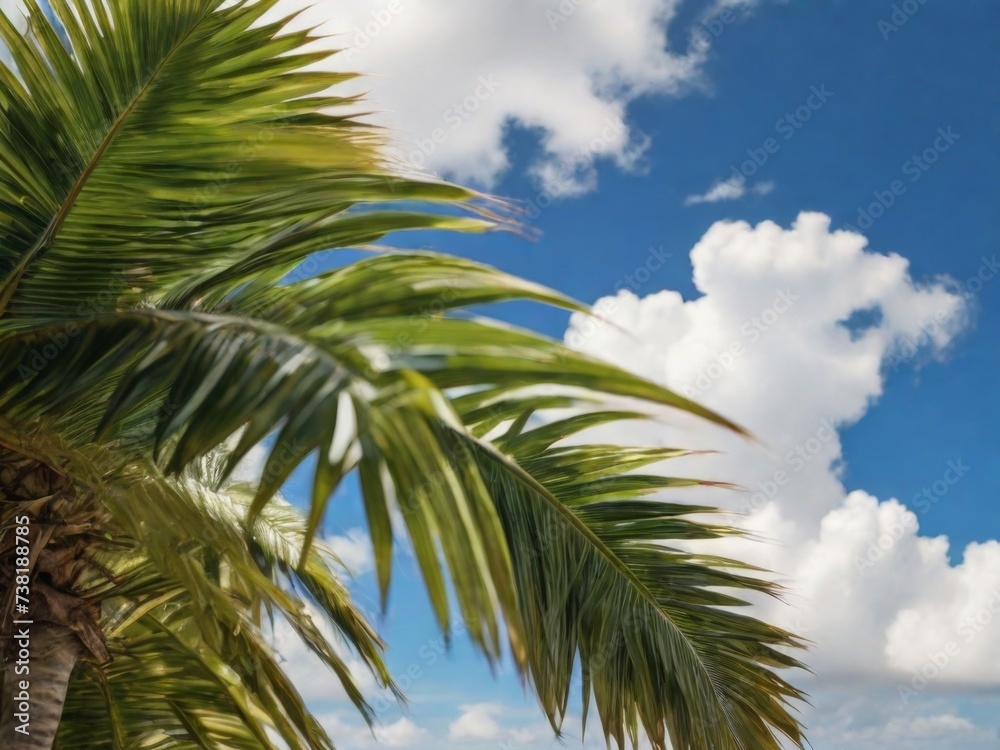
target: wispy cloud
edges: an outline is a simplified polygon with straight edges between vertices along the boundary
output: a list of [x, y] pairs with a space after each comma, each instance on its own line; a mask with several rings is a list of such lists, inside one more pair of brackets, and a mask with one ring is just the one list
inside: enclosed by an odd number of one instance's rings
[[773, 191], [775, 187], [774, 181], [766, 181], [757, 183], [753, 185], [748, 185], [744, 177], [738, 175], [726, 180], [716, 182], [709, 190], [702, 194], [691, 194], [684, 201], [685, 205], [691, 205], [741, 199], [749, 194], [763, 196]]

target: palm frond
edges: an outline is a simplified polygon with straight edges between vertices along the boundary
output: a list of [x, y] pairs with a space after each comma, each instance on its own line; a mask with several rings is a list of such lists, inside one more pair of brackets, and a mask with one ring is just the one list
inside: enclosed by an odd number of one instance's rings
[[[400, 177], [382, 156], [382, 134], [343, 115], [355, 100], [335, 94], [347, 75], [316, 72], [311, 33], [263, 20], [279, 0], [47, 0], [51, 21], [37, 0], [24, 0], [31, 21], [26, 35], [0, 14], [0, 40], [11, 62], [0, 66], [0, 470], [39, 477], [71, 497], [73, 511], [88, 521], [61, 541], [90, 555], [74, 594], [102, 604], [112, 663], [80, 669], [70, 692], [61, 741], [71, 747], [267, 747], [274, 735], [293, 747], [332, 747], [266, 642], [266, 616], [280, 617], [327, 666], [365, 718], [372, 716], [341, 655], [312, 618], [316, 611], [391, 691], [378, 638], [337, 578], [335, 558], [319, 537], [330, 497], [350, 471], [359, 476], [383, 600], [389, 592], [397, 513], [412, 546], [441, 628], [449, 634], [457, 609], [473, 642], [494, 662], [504, 654], [504, 638], [557, 731], [566, 713], [575, 669], [581, 674], [585, 709], [594, 698], [606, 736], [623, 744], [645, 730], [655, 745], [698, 750], [777, 748], [780, 733], [801, 746], [801, 729], [787, 706], [803, 697], [777, 673], [796, 666], [796, 637], [739, 613], [746, 600], [781, 592], [748, 565], [692, 552], [690, 544], [736, 532], [710, 521], [711, 508], [660, 500], [658, 493], [710, 483], [645, 471], [685, 451], [588, 444], [586, 429], [670, 407], [742, 433], [738, 426], [678, 394], [530, 332], [477, 318], [469, 312], [479, 305], [518, 299], [583, 311], [572, 299], [475, 263], [428, 253], [382, 253], [313, 277], [298, 265], [318, 252], [370, 246], [396, 231], [415, 229], [487, 230], [496, 227], [502, 204], [457, 186]], [[283, 482], [312, 455], [316, 457], [309, 508], [302, 514], [274, 499]], [[250, 449], [269, 438], [272, 446], [256, 486], [226, 486], [226, 477]], [[614, 396], [631, 404], [538, 423], [537, 411], [572, 408]], [[51, 510], [52, 497], [33, 492], [31, 502]], [[11, 514], [0, 508], [0, 534], [7, 534]]]
[[402, 179], [385, 165], [377, 132], [336, 113], [351, 100], [328, 91], [351, 76], [303, 69], [330, 54], [304, 51], [311, 31], [283, 32], [287, 19], [266, 23], [261, 20], [278, 0], [159, 0], [154, 3], [129, 0], [49, 0], [58, 23], [51, 22], [35, 0], [25, 0], [34, 33], [24, 36], [0, 13], [0, 37], [14, 63], [0, 69], [0, 293], [0, 316], [8, 327], [26, 320], [63, 320], [131, 306], [150, 298], [211, 305], [248, 281], [277, 281], [313, 252], [369, 244], [396, 230], [431, 228], [484, 229], [491, 225], [473, 218], [402, 211], [350, 211], [354, 208], [393, 202], [467, 203], [474, 193], [451, 185]]
[[[280, 427], [277, 441], [265, 465], [254, 508], [257, 513], [300, 463], [313, 453], [320, 456], [315, 473], [309, 536], [319, 527], [330, 494], [356, 465], [360, 472], [383, 596], [387, 594], [392, 546], [389, 518], [393, 498], [404, 494], [415, 511], [404, 516], [442, 627], [450, 629], [450, 615], [438, 544], [454, 578], [459, 604], [475, 641], [493, 659], [500, 653], [497, 607], [509, 617], [510, 635], [519, 642], [508, 565], [490, 495], [475, 467], [456, 453], [443, 438], [442, 425], [462, 426], [444, 392], [455, 387], [495, 387], [511, 389], [536, 386], [628, 396], [693, 411], [727, 425], [727, 421], [662, 388], [537, 335], [488, 322], [431, 315], [414, 324], [410, 311], [424, 303], [419, 299], [376, 308], [364, 294], [364, 278], [384, 289], [394, 281], [381, 267], [395, 266], [397, 290], [461, 286], [464, 301], [486, 301], [502, 294], [552, 303], [559, 296], [475, 264], [454, 262], [435, 267], [433, 256], [401, 256], [279, 288], [280, 304], [262, 311], [263, 319], [185, 311], [139, 310], [103, 316], [82, 323], [52, 363], [26, 379], [20, 365], [59, 330], [56, 326], [34, 326], [0, 337], [0, 350], [9, 353], [0, 369], [0, 408], [16, 410], [31, 420], [56, 410], [70, 411], [75, 430], [100, 419], [104, 428], [123, 420], [152, 426], [154, 454], [164, 453], [166, 470], [175, 472], [242, 431], [242, 438], [230, 456], [230, 469], [260, 440]], [[117, 391], [106, 407], [110, 384], [117, 383]], [[348, 289], [342, 298], [335, 294], [340, 282]], [[332, 453], [338, 433], [345, 437]], [[340, 304], [331, 320], [329, 306]]]
[[[694, 748], [730, 749], [783, 747], [775, 736], [783, 735], [801, 748], [804, 740], [792, 706], [806, 697], [774, 671], [803, 667], [791, 654], [804, 645], [793, 635], [738, 611], [760, 596], [779, 596], [781, 590], [745, 563], [691, 552], [686, 544], [739, 533], [729, 527], [706, 520], [716, 509], [652, 497], [665, 489], [714, 483], [638, 471], [687, 452], [670, 449], [636, 449], [588, 444], [576, 436], [586, 428], [636, 415], [592, 411], [505, 434], [492, 447], [468, 441], [467, 448], [474, 452], [497, 504], [511, 554], [523, 628], [534, 635], [527, 644], [528, 675], [554, 728], [561, 729], [576, 674], [582, 674], [584, 717], [593, 696], [607, 738], [622, 747], [637, 740], [641, 727], [655, 747]], [[475, 394], [466, 397], [466, 409], [474, 406]], [[582, 444], [564, 444], [566, 437]]]
[[[321, 617], [371, 670], [380, 684], [398, 694], [382, 658], [383, 643], [355, 605], [338, 577], [336, 556], [323, 542], [315, 541], [304, 557], [305, 519], [299, 511], [285, 504], [271, 504], [256, 520], [250, 547], [245, 542], [246, 515], [253, 495], [246, 487], [234, 486], [215, 493], [187, 476], [180, 479], [156, 478], [155, 470], [145, 469], [112, 490], [106, 502], [120, 525], [117, 545], [104, 553], [102, 563], [114, 576], [93, 585], [87, 595], [105, 599], [105, 627], [113, 663], [81, 669], [70, 692], [62, 734], [65, 739], [81, 737], [79, 747], [131, 747], [163, 736], [164, 747], [269, 747], [269, 729], [293, 748], [334, 747], [291, 683], [265, 634], [284, 622], [330, 670], [331, 687], [337, 682], [369, 722], [375, 718], [337, 646], [326, 638], [314, 618]], [[307, 592], [305, 602], [292, 593], [299, 586]]]

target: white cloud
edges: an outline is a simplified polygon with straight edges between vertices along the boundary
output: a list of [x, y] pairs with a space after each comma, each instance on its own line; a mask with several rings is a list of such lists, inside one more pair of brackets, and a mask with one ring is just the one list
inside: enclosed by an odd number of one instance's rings
[[829, 702], [830, 718], [812, 725], [810, 739], [818, 749], [850, 747], [854, 750], [938, 750], [944, 746], [952, 750], [990, 750], [997, 747], [998, 736], [996, 730], [979, 727], [968, 718], [959, 714], [944, 700], [928, 700], [920, 707], [919, 712], [903, 713], [892, 708], [892, 696], [855, 690], [850, 694], [821, 697], [821, 703]]
[[748, 186], [745, 178], [738, 175], [727, 180], [716, 182], [709, 190], [702, 194], [691, 194], [684, 201], [685, 205], [691, 205], [741, 199], [748, 194], [762, 196], [768, 194], [774, 190], [776, 184], [772, 181], [765, 181]]
[[374, 554], [369, 534], [362, 528], [352, 528], [343, 535], [337, 535], [328, 537], [324, 540], [329, 544], [348, 570], [355, 575], [362, 575], [374, 570]]
[[[231, 477], [231, 481], [235, 482], [256, 484], [260, 480], [268, 454], [269, 448], [261, 442], [252, 447], [234, 468]], [[236, 444], [235, 440], [229, 440], [228, 448], [234, 448]]]
[[27, 28], [26, 17], [26, 9], [23, 0], [0, 0], [0, 11], [10, 19], [12, 20], [15, 26], [20, 32]]
[[336, 712], [319, 716], [320, 722], [337, 747], [347, 750], [362, 747], [398, 747], [402, 748], [417, 747], [428, 735], [427, 730], [413, 722], [410, 718], [404, 717], [385, 725], [376, 725], [374, 731], [359, 723], [354, 716], [345, 716]]
[[338, 748], [353, 748], [370, 746], [376, 743], [372, 730], [357, 721], [356, 716], [346, 717], [338, 712], [329, 714], [321, 714], [317, 716], [320, 723], [334, 742]]
[[404, 717], [383, 727], [377, 727], [375, 731], [376, 740], [381, 744], [391, 747], [409, 747], [422, 739], [427, 735], [427, 731], [416, 724], [410, 718]]
[[[691, 253], [695, 284], [702, 297], [686, 301], [674, 292], [660, 292], [641, 299], [626, 291], [598, 303], [602, 313], [625, 331], [576, 315], [565, 338], [570, 345], [623, 365], [692, 396], [754, 431], [764, 448], [677, 417], [673, 425], [631, 425], [603, 438], [722, 448], [726, 455], [673, 462], [670, 471], [735, 481], [750, 489], [748, 493], [710, 493], [714, 502], [748, 514], [741, 522], [775, 544], [727, 539], [720, 551], [775, 569], [790, 588], [792, 606], [766, 605], [761, 614], [798, 630], [816, 643], [806, 658], [819, 675], [814, 685], [860, 684], [885, 688], [900, 710], [945, 687], [1000, 687], [1000, 593], [1000, 543], [968, 545], [958, 565], [951, 562], [948, 539], [920, 536], [920, 519], [934, 504], [914, 502], [918, 515], [893, 499], [879, 500], [861, 490], [848, 493], [841, 480], [842, 448], [837, 428], [858, 421], [882, 393], [886, 360], [913, 342], [921, 342], [927, 356], [941, 356], [965, 322], [964, 303], [945, 280], [923, 285], [911, 279], [905, 258], [868, 251], [863, 236], [830, 229], [826, 215], [803, 213], [789, 230], [767, 221], [755, 227], [739, 222], [720, 222], [711, 227]], [[931, 486], [959, 495], [966, 467], [959, 456], [942, 456], [940, 466], [914, 466]]]
[[[676, 17], [683, 0], [620, 0], [616, 3], [587, 0], [479, 0], [473, 4], [441, 0], [283, 0], [269, 17], [279, 18], [304, 9], [296, 26], [316, 26], [329, 38], [318, 44], [344, 50], [325, 66], [367, 74], [365, 78], [341, 85], [340, 93], [366, 93], [376, 121], [392, 128], [400, 147], [396, 156], [405, 164], [489, 187], [510, 168], [509, 132], [513, 126], [538, 135], [542, 154], [527, 168], [544, 189], [557, 196], [577, 195], [596, 188], [598, 162], [611, 163], [624, 170], [641, 170], [648, 138], [629, 122], [628, 108], [638, 97], [654, 94], [678, 96], [694, 88], [704, 88], [703, 65], [720, 34], [751, 11], [757, 0], [722, 0], [690, 25], [678, 29]], [[21, 23], [21, 0], [0, 0], [0, 8]], [[677, 49], [668, 44], [668, 29], [671, 39], [681, 40]]]
[[535, 742], [549, 744], [553, 738], [553, 730], [545, 723], [536, 723], [526, 726], [510, 726], [500, 720], [510, 712], [502, 703], [488, 702], [460, 706], [460, 716], [449, 724], [448, 739], [455, 741], [498, 742], [508, 741], [522, 745]]
[[904, 738], [909, 739], [931, 739], [975, 735], [977, 731], [974, 725], [967, 719], [951, 714], [919, 717], [912, 720], [905, 720], [898, 719], [890, 723], [887, 727], [888, 740]]
[[[322, 32], [340, 35], [335, 44], [347, 49], [333, 65], [373, 75], [360, 81], [357, 91], [369, 91], [380, 122], [393, 126], [403, 145], [399, 156], [408, 163], [427, 167], [455, 178], [489, 186], [511, 166], [507, 137], [511, 125], [537, 132], [543, 153], [528, 169], [551, 192], [570, 196], [596, 187], [595, 161], [605, 160], [625, 170], [640, 168], [647, 139], [628, 122], [628, 107], [636, 98], [650, 94], [678, 95], [701, 84], [702, 67], [716, 35], [701, 32], [682, 49], [671, 49], [666, 38], [681, 0], [622, 0], [614, 4], [589, 0], [540, 0], [513, 3], [503, 0], [456, 3], [445, 0], [321, 0], [303, 16], [302, 23], [323, 23]], [[285, 0], [282, 10], [305, 5], [305, 0]], [[691, 40], [695, 27], [675, 36]]]
[[503, 730], [495, 716], [501, 712], [502, 707], [493, 703], [482, 703], [478, 704], [460, 706], [461, 715], [449, 725], [449, 739], [456, 740], [472, 740], [487, 741], [500, 740]]

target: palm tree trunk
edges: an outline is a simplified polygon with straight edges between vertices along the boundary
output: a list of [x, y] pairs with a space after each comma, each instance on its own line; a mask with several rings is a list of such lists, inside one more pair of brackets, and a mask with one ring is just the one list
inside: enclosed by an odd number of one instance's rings
[[[74, 632], [66, 627], [51, 623], [31, 625], [29, 650], [30, 658], [30, 675], [17, 675], [17, 656], [6, 664], [3, 675], [3, 714], [0, 720], [0, 747], [4, 750], [51, 750], [58, 730], [71, 674], [83, 651], [81, 642]], [[29, 681], [28, 719], [28, 726], [24, 727], [24, 717], [17, 717], [23, 698], [20, 684], [22, 680]]]

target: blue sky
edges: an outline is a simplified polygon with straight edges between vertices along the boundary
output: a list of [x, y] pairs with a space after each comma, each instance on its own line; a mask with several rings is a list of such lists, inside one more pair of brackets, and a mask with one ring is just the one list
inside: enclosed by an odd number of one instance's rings
[[[575, 323], [566, 341], [675, 387], [697, 387], [705, 402], [744, 422], [774, 449], [769, 457], [735, 445], [730, 458], [691, 470], [737, 478], [751, 488], [768, 478], [787, 452], [819, 435], [818, 450], [777, 496], [751, 500], [751, 525], [775, 542], [748, 552], [791, 582], [795, 612], [773, 612], [817, 639], [816, 676], [799, 680], [816, 698], [804, 715], [815, 748], [983, 749], [1000, 747], [1000, 614], [967, 641], [957, 632], [965, 618], [989, 611], [991, 593], [1000, 587], [1000, 516], [997, 512], [998, 457], [1000, 288], [998, 186], [1000, 5], [993, 1], [846, 0], [733, 3], [732, 16], [712, 3], [643, 0], [602, 7], [601, 0], [539, 3], [534, 10], [492, 2], [459, 10], [440, 2], [358, 2], [321, 4], [315, 12], [351, 33], [356, 67], [378, 74], [371, 97], [386, 108], [410, 161], [530, 203], [559, 189], [563, 194], [529, 220], [542, 234], [536, 243], [515, 236], [398, 238], [399, 245], [432, 247], [485, 261], [600, 306], [634, 336]], [[423, 748], [546, 748], [553, 745], [540, 714], [509, 670], [493, 676], [460, 636], [446, 655], [410, 559], [402, 555], [382, 628], [391, 645], [389, 661], [413, 701], [406, 713], [387, 706], [379, 736], [387, 746]], [[327, 528], [361, 568], [352, 589], [374, 609], [376, 598], [361, 536], [348, 536], [364, 526], [353, 484], [333, 502]], [[346, 705], [321, 689], [310, 695], [343, 749], [371, 745]], [[562, 339], [570, 322], [563, 312], [516, 305], [494, 313]], [[784, 288], [798, 299], [756, 338], [737, 333]], [[960, 653], [908, 699], [899, 688], [954, 639]], [[731, 340], [745, 348], [729, 368], [711, 369]], [[837, 323], [854, 312], [856, 337], [838, 336]], [[305, 498], [303, 475], [285, 490], [294, 502]], [[860, 230], [868, 246], [835, 233], [847, 225]], [[551, 171], [570, 160], [574, 177], [560, 182]], [[726, 443], [724, 436], [679, 434], [684, 440]], [[636, 24], [611, 24], [606, 13], [633, 14]], [[579, 725], [567, 722], [567, 746], [579, 746]], [[875, 561], [864, 557], [881, 538], [891, 539]], [[616, 438], [659, 440], [669, 434], [634, 433]], [[449, 131], [448, 111], [457, 105], [462, 124]], [[701, 28], [707, 45], [690, 47], [691, 34]], [[499, 94], [481, 87], [495, 75]], [[588, 59], [603, 34], [611, 41]], [[829, 440], [815, 425], [835, 426]], [[589, 84], [573, 99], [578, 80]]]

